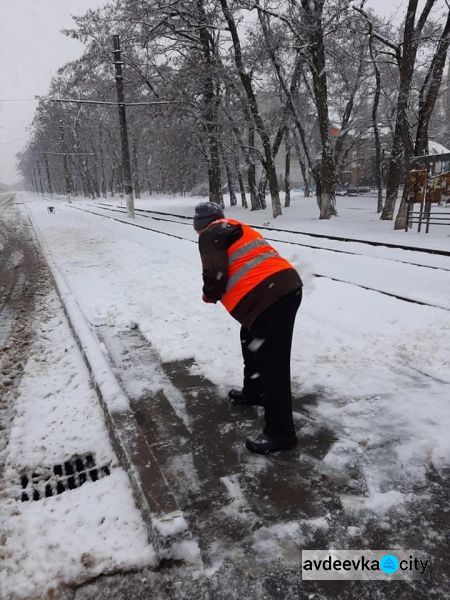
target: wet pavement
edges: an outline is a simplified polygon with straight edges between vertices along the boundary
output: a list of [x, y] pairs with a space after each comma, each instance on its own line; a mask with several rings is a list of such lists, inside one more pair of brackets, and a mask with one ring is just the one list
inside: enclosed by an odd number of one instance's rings
[[[389, 584], [358, 582], [301, 582], [301, 549], [330, 548], [419, 548], [428, 552], [438, 561], [446, 543], [439, 533], [423, 529], [422, 524], [439, 531], [440, 523], [430, 521], [434, 517], [449, 518], [445, 506], [446, 482], [439, 480], [426, 487], [442, 497], [434, 502], [428, 497], [420, 507], [412, 503], [407, 512], [394, 513], [379, 520], [376, 515], [358, 512], [348, 508], [360, 505], [367, 493], [365, 480], [357, 465], [343, 474], [333, 473], [322, 460], [336, 440], [336, 434], [317, 418], [316, 406], [322, 399], [319, 393], [295, 397], [294, 407], [299, 444], [296, 449], [266, 457], [252, 455], [244, 447], [245, 437], [262, 430], [262, 408], [234, 406], [220, 395], [216, 386], [199, 374], [193, 359], [161, 364], [155, 351], [137, 328], [119, 331], [104, 326], [101, 334], [114, 360], [116, 372], [130, 398], [134, 415], [148, 440], [177, 507], [183, 511], [193, 538], [198, 541], [205, 569], [209, 570], [209, 577], [192, 578], [188, 571], [171, 564], [172, 574], [155, 597], [242, 598], [441, 598], [448, 578], [448, 568], [443, 563], [436, 569], [433, 585], [428, 582]], [[146, 382], [153, 373], [160, 380], [159, 389], [147, 389]], [[146, 589], [147, 582], [156, 580], [148, 574], [141, 591]]]

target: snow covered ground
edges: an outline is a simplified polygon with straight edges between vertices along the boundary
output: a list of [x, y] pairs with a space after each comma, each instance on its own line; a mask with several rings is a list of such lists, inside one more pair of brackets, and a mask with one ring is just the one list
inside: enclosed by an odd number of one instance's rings
[[[380, 221], [379, 216], [376, 212], [376, 196], [367, 194], [355, 197], [342, 196], [336, 198], [336, 205], [339, 217], [328, 220], [319, 220], [315, 197], [305, 198], [301, 191], [293, 191], [291, 197], [291, 207], [283, 210], [283, 215], [273, 219], [271, 214], [270, 201], [267, 210], [251, 212], [238, 206], [227, 209], [227, 215], [237, 218], [243, 218], [250, 224], [259, 225], [266, 224], [273, 227], [313, 233], [387, 242], [415, 246], [450, 249], [450, 230], [448, 226], [431, 226], [429, 234], [417, 233], [417, 224], [411, 231], [393, 231], [393, 221]], [[134, 201], [137, 208], [146, 208], [152, 210], [188, 215], [192, 216], [194, 204], [207, 200], [203, 197], [155, 195]], [[121, 198], [108, 198], [107, 203], [121, 205]], [[321, 240], [320, 245], [326, 242]]]
[[[408, 303], [347, 284], [312, 277], [310, 273], [326, 271], [328, 275], [405, 294], [438, 305], [450, 307], [450, 273], [386, 260], [398, 257], [398, 250], [358, 246], [358, 250], [372, 257], [345, 255], [275, 243], [285, 256], [294, 261], [305, 280], [305, 296], [297, 321], [293, 350], [293, 385], [297, 394], [321, 390], [327, 399], [318, 406], [318, 412], [331, 423], [339, 439], [325, 460], [338, 469], [355, 460], [363, 464], [370, 494], [367, 503], [376, 510], [386, 510], [406, 496], [413, 480], [422, 480], [430, 463], [438, 470], [447, 465], [450, 454], [448, 396], [450, 381], [450, 316], [448, 311]], [[47, 202], [27, 197], [26, 201], [58, 263], [91, 323], [126, 327], [135, 322], [165, 361], [194, 357], [198, 370], [225, 390], [228, 386], [241, 384], [238, 324], [229, 318], [222, 307], [202, 304], [200, 263], [196, 244], [97, 217], [58, 203], [55, 215], [46, 213]], [[293, 207], [274, 222], [268, 219], [268, 213], [246, 212], [239, 208], [227, 210], [229, 216], [291, 228], [365, 238], [450, 249], [448, 228], [428, 234], [393, 232], [391, 223], [377, 221], [374, 198], [339, 198], [342, 216], [327, 222], [317, 220], [313, 199], [293, 199]], [[163, 198], [137, 201], [138, 207], [190, 215], [198, 198]], [[189, 227], [137, 217], [136, 223], [196, 240]], [[437, 266], [450, 266], [447, 257], [427, 257]], [[402, 260], [417, 261], [417, 253], [402, 251]], [[284, 234], [283, 239], [297, 241], [295, 235]], [[372, 256], [381, 250], [383, 259]]]
[[[288, 241], [299, 241], [337, 249], [353, 250], [359, 255], [333, 253], [274, 241], [274, 245], [297, 266], [305, 282], [305, 293], [294, 333], [292, 376], [295, 396], [319, 395], [320, 403], [314, 409], [316, 418], [333, 430], [336, 440], [323, 460], [325, 466], [337, 474], [349, 472], [355, 465], [363, 473], [368, 492], [358, 506], [341, 501], [348, 511], [364, 511], [382, 520], [392, 510], [402, 511], [404, 506], [417, 498], [417, 491], [426, 488], [430, 469], [442, 475], [450, 464], [450, 413], [448, 409], [450, 377], [450, 307], [449, 259], [415, 252], [317, 240], [293, 234], [267, 233], [267, 236]], [[213, 381], [225, 395], [228, 386], [239, 386], [241, 382], [239, 327], [221, 306], [205, 305], [201, 301], [201, 264], [191, 227], [137, 217], [136, 224], [174, 234], [187, 239], [179, 239], [131, 226], [74, 209], [75, 207], [102, 212], [89, 206], [90, 200], [77, 201], [71, 208], [64, 201], [41, 199], [23, 193], [23, 199], [88, 321], [94, 326], [108, 325], [118, 331], [137, 326], [165, 362], [194, 358], [195, 371]], [[314, 199], [294, 198], [292, 208], [275, 221], [269, 218], [269, 211], [252, 213], [239, 208], [227, 210], [227, 215], [250, 223], [450, 250], [450, 238], [445, 227], [427, 234], [392, 232], [392, 223], [380, 223], [375, 212], [375, 198], [345, 198], [337, 200], [341, 217], [330, 221], [318, 221]], [[47, 460], [54, 461], [61, 452], [45, 441], [49, 426], [55, 428], [55, 422], [65, 433], [64, 439], [75, 436], [70, 452], [93, 450], [105, 461], [115, 462], [103, 430], [97, 435], [80, 421], [97, 408], [91, 393], [73, 392], [80, 383], [75, 375], [58, 386], [72, 401], [83, 396], [82, 412], [79, 404], [74, 427], [68, 426], [74, 406], [67, 408], [67, 419], [50, 410], [47, 424], [44, 417], [35, 437], [38, 450], [24, 441], [21, 432], [12, 438], [10, 465], [17, 459], [29, 466], [46, 445]], [[113, 544], [114, 552], [105, 555], [101, 549], [92, 545], [92, 555], [96, 558], [91, 570], [108, 568], [122, 561], [136, 564], [151, 560], [151, 549], [146, 546], [138, 517], [128, 503], [126, 522], [121, 521], [120, 544], [116, 537], [105, 545]], [[99, 481], [98, 494], [108, 497], [107, 519], [120, 519], [119, 503], [108, 492], [112, 486], [130, 503], [123, 473], [113, 468], [113, 475]], [[198, 198], [151, 198], [136, 202], [138, 207], [191, 215]], [[65, 504], [64, 494], [44, 501], [70, 529], [81, 523]], [[36, 508], [23, 502], [16, 531], [29, 526], [39, 537]], [[426, 302], [437, 307], [421, 306], [357, 287], [358, 284]], [[68, 573], [75, 576], [80, 554], [64, 547]], [[41, 379], [28, 385], [43, 389], [56, 372], [39, 372]], [[37, 378], [42, 351], [36, 350], [30, 366], [31, 378]], [[139, 541], [133, 543], [134, 555], [123, 554], [133, 531]], [[11, 538], [12, 559], [19, 556], [19, 538]], [[28, 572], [36, 579], [42, 567], [31, 561]], [[446, 268], [447, 271], [408, 265], [398, 260]], [[60, 335], [54, 351], [62, 353], [65, 334]], [[342, 284], [329, 278], [314, 278], [312, 272], [348, 281]], [[81, 487], [73, 496], [92, 493], [92, 486]], [[47, 213], [49, 204], [56, 206], [55, 214]], [[184, 409], [176, 398], [175, 413]], [[93, 538], [102, 526], [90, 529]], [[55, 335], [52, 330], [44, 332], [51, 340]], [[24, 416], [33, 408], [23, 405]], [[115, 535], [103, 528], [103, 536]], [[55, 396], [55, 404], [65, 405]]]
[[[0, 502], [0, 599], [43, 597], [61, 583], [76, 584], [102, 573], [153, 564], [154, 552], [147, 540], [147, 531], [140, 514], [135, 506], [127, 474], [118, 465], [117, 459], [111, 447], [103, 416], [95, 393], [91, 386], [87, 370], [73, 338], [56, 292], [52, 290], [43, 295], [34, 318], [36, 331], [30, 338], [30, 347], [15, 405], [9, 444], [5, 449], [3, 479]], [[64, 476], [65, 462], [74, 461], [77, 456], [83, 458], [85, 466], [95, 464], [98, 480], [92, 481], [87, 471], [87, 481], [80, 487], [56, 495], [56, 481], [62, 482], [67, 490], [68, 478]], [[62, 464], [62, 475], [56, 478], [54, 467]], [[52, 485], [51, 496], [44, 497], [48, 483]], [[36, 492], [40, 497], [39, 502], [30, 501]], [[25, 493], [29, 501], [21, 501]]]

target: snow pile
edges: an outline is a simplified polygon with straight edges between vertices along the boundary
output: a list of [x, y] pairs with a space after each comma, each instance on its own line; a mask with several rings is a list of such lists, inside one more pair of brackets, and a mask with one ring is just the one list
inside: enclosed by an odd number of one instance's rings
[[171, 513], [166, 514], [162, 517], [153, 519], [152, 522], [153, 527], [163, 536], [173, 536], [177, 534], [187, 530], [187, 524], [182, 513], [180, 511], [176, 511]]
[[290, 564], [294, 567], [300, 559], [301, 551], [302, 547], [311, 541], [317, 531], [324, 531], [328, 529], [329, 523], [325, 517], [318, 517], [309, 519], [302, 519], [280, 523], [271, 526], [261, 527], [255, 530], [252, 536], [252, 549], [263, 557], [267, 557], [271, 562], [278, 559], [282, 560], [284, 565]]
[[384, 493], [376, 492], [371, 496], [368, 499], [365, 504], [365, 508], [371, 510], [380, 516], [384, 515], [387, 512], [394, 507], [398, 508], [405, 500], [404, 495], [397, 491], [393, 490]]
[[[55, 293], [51, 292], [44, 300], [44, 306], [40, 312], [42, 323], [32, 343], [17, 402], [17, 411], [8, 448], [4, 476], [6, 485], [0, 505], [2, 516], [2, 534], [0, 538], [0, 598], [23, 598], [42, 595], [62, 583], [80, 582], [101, 573], [153, 564], [155, 560], [153, 548], [148, 544], [146, 530], [140, 514], [134, 504], [129, 481], [124, 471], [119, 467], [111, 446], [96, 395], [90, 385], [87, 372]], [[95, 482], [88, 480], [82, 487], [36, 501], [21, 502], [21, 476], [59, 465], [75, 456], [92, 453], [98, 465], [108, 464], [111, 474]]]
[[3, 551], [3, 559], [1, 567], [1, 598], [25, 598], [48, 591], [62, 583], [78, 583], [101, 574], [128, 568], [138, 568], [155, 562], [154, 550], [146, 544], [146, 535], [140, 515], [133, 503], [127, 476], [121, 469], [115, 469], [111, 476], [55, 497], [36, 502], [18, 503], [12, 504], [4, 511], [10, 515], [6, 522], [7, 543]]

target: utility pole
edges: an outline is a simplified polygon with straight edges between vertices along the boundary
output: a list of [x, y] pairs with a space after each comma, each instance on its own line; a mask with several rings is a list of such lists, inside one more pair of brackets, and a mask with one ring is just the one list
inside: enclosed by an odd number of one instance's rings
[[119, 35], [115, 34], [113, 36], [113, 63], [115, 67], [117, 96], [121, 135], [122, 157], [122, 163], [123, 183], [128, 215], [129, 217], [134, 218], [135, 216], [133, 190], [131, 173], [130, 154], [127, 128], [125, 99], [123, 77], [123, 63], [121, 59], [121, 52]]
[[47, 154], [44, 154], [44, 157], [46, 169], [47, 178], [48, 182], [49, 192], [52, 196], [53, 194], [53, 190], [50, 173], [48, 158]]
[[60, 135], [60, 141], [63, 154], [63, 167], [65, 184], [65, 188], [66, 194], [68, 198], [69, 204], [71, 201], [71, 177], [70, 173], [68, 169], [67, 156], [67, 150], [65, 142], [63, 121], [61, 119], [59, 123]]
[[[121, 58], [120, 38], [117, 34], [112, 36], [113, 42], [113, 63], [115, 67], [117, 96], [117, 102], [92, 99], [56, 98], [45, 98], [48, 102], [83, 104], [101, 106], [117, 106], [118, 108], [121, 134], [123, 186], [126, 198], [128, 216], [134, 219], [135, 215], [133, 192], [130, 155], [126, 117], [126, 107], [141, 106], [163, 106], [177, 104], [184, 104], [184, 101], [168, 100], [125, 102], [123, 75], [123, 62]], [[66, 193], [70, 202], [70, 195], [72, 178], [67, 166], [67, 156], [72, 155], [80, 155], [88, 153], [68, 153], [64, 141], [64, 133], [62, 121], [60, 121], [60, 141], [62, 145], [64, 158], [64, 173], [65, 177]], [[105, 195], [106, 193], [106, 181], [104, 175], [104, 165], [102, 162], [102, 177], [105, 184]], [[47, 153], [50, 154], [59, 154], [57, 153]], [[101, 153], [103, 156], [103, 149]]]

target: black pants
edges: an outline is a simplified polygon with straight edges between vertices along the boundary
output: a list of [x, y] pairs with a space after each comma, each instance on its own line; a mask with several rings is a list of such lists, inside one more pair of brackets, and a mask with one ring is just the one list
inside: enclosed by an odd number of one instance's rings
[[285, 437], [295, 433], [292, 412], [292, 404], [290, 370], [291, 349], [293, 330], [296, 314], [302, 300], [302, 292], [301, 288], [288, 294], [272, 305], [259, 316], [249, 328], [242, 327], [240, 335], [244, 362], [244, 381], [243, 390], [245, 395], [249, 398], [260, 401], [264, 406], [265, 412], [265, 424], [264, 433], [273, 437]]

